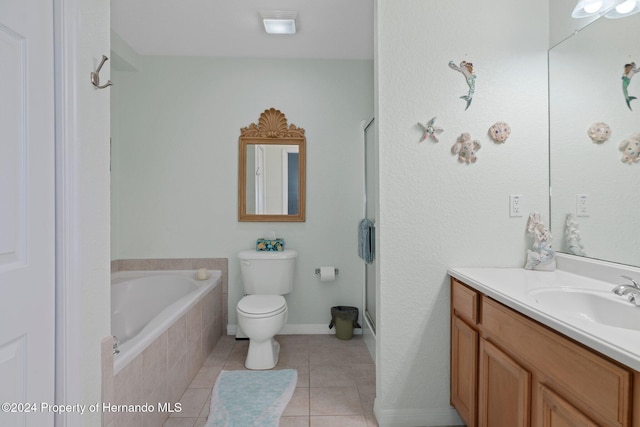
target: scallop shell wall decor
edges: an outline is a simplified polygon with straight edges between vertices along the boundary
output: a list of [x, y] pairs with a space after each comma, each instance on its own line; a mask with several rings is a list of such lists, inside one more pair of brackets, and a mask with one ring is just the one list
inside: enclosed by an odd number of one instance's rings
[[247, 127], [241, 129], [241, 137], [283, 138], [289, 137], [294, 138], [304, 137], [305, 129], [297, 127], [293, 124], [288, 125], [287, 118], [281, 111], [274, 108], [271, 108], [266, 110], [260, 115], [258, 124], [252, 123]]
[[598, 122], [591, 125], [587, 132], [593, 143], [602, 143], [608, 139], [611, 135], [612, 131], [608, 124], [602, 122]]
[[511, 128], [507, 123], [503, 122], [497, 122], [491, 126], [488, 132], [490, 137], [497, 143], [504, 143], [509, 137], [511, 132]]

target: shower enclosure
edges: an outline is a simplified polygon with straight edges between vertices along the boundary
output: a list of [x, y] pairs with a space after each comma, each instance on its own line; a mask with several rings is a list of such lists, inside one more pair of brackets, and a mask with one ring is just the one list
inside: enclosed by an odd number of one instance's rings
[[[377, 142], [375, 131], [374, 118], [364, 126], [364, 212], [364, 216], [375, 224], [377, 215], [378, 173], [377, 166], [378, 162], [377, 155]], [[375, 335], [376, 329], [376, 259], [377, 255], [374, 251], [373, 263], [365, 263], [365, 303], [364, 318]], [[373, 247], [376, 247], [375, 239], [377, 234], [374, 227], [374, 242]]]

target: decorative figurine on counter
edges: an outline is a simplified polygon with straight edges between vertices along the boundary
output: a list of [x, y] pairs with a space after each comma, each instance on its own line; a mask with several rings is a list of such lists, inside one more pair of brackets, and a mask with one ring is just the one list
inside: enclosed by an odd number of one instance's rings
[[451, 150], [453, 154], [458, 154], [458, 161], [467, 164], [474, 163], [477, 161], [477, 157], [476, 153], [481, 147], [480, 143], [476, 140], [472, 140], [469, 133], [462, 133], [457, 142], [453, 145]]
[[476, 76], [473, 71], [473, 66], [472, 62], [462, 61], [458, 67], [453, 61], [450, 61], [448, 65], [451, 68], [462, 73], [465, 77], [467, 83], [469, 87], [468, 95], [459, 97], [466, 101], [466, 106], [465, 111], [470, 107], [475, 90], [475, 82]]
[[623, 156], [621, 160], [624, 163], [630, 164], [640, 162], [640, 133], [635, 133], [628, 139], [623, 140], [619, 146], [619, 150], [623, 152]]
[[574, 218], [573, 214], [567, 214], [566, 218], [565, 229], [565, 239], [566, 249], [568, 253], [579, 256], [586, 256], [582, 242], [581, 243], [580, 233], [578, 229], [578, 223]]
[[601, 143], [607, 140], [612, 133], [611, 129], [608, 124], [601, 122], [595, 123], [588, 129], [588, 134], [591, 139], [594, 143]]
[[511, 132], [511, 128], [507, 123], [503, 122], [496, 122], [489, 130], [489, 134], [492, 139], [497, 143], [502, 143], [506, 141], [509, 137]]
[[633, 75], [639, 71], [634, 61], [630, 63], [624, 65], [624, 73], [622, 77], [622, 81], [623, 95], [624, 93], [626, 103], [629, 109], [632, 110], [631, 105], [630, 106], [631, 101], [637, 99], [635, 96], [629, 96], [628, 91], [628, 87], [633, 76]]
[[418, 122], [418, 125], [422, 128], [423, 132], [423, 136], [420, 140], [420, 142], [424, 141], [428, 136], [435, 142], [439, 142], [438, 137], [437, 139], [437, 134], [444, 132], [443, 128], [434, 125], [437, 116], [429, 120], [426, 124]]
[[534, 243], [532, 249], [527, 250], [527, 261], [524, 269], [544, 271], [553, 271], [556, 267], [555, 252], [551, 247], [551, 235], [540, 219], [540, 213], [531, 213], [527, 223], [527, 234], [534, 237]]

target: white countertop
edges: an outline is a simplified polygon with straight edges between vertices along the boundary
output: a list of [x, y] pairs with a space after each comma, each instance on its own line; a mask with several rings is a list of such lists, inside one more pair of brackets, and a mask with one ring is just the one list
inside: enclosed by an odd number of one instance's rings
[[[626, 302], [622, 296], [617, 296], [611, 292], [612, 287], [625, 282], [614, 277], [611, 282], [596, 279], [561, 270], [547, 272], [526, 270], [522, 268], [473, 267], [449, 268], [449, 274], [486, 295], [523, 314], [611, 358], [635, 370], [640, 372], [640, 323], [637, 330], [614, 327], [601, 324], [588, 319], [575, 316], [566, 316], [559, 312], [551, 313], [538, 306], [529, 292], [551, 288], [577, 288], [600, 292], [606, 297], [619, 298]], [[640, 307], [637, 307], [639, 324], [640, 322]]]

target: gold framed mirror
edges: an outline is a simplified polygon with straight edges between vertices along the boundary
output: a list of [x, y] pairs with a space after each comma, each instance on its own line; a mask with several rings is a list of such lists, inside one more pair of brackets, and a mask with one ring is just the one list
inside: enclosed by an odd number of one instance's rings
[[271, 108], [261, 113], [257, 126], [254, 122], [241, 130], [239, 141], [238, 195], [238, 221], [245, 222], [305, 222], [306, 150], [305, 130], [292, 124], [288, 125], [285, 115], [275, 108]]

